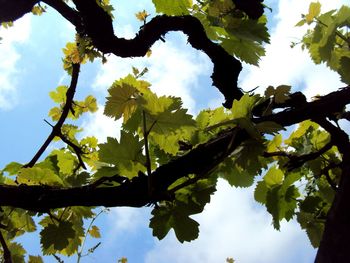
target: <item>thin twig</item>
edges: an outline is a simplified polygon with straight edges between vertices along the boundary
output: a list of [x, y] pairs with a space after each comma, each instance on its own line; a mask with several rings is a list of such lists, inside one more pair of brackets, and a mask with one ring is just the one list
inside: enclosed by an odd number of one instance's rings
[[319, 150], [315, 152], [312, 152], [308, 154], [298, 156], [296, 155], [290, 154], [286, 152], [281, 151], [273, 152], [264, 152], [263, 155], [265, 157], [276, 157], [274, 156], [286, 157], [290, 160], [289, 161], [285, 166], [288, 170], [292, 170], [301, 167], [304, 163], [308, 161], [313, 160], [320, 156], [332, 148], [333, 144], [332, 142], [329, 142]]
[[98, 217], [104, 212], [108, 210], [109, 209], [102, 209], [91, 221], [87, 229], [86, 230], [82, 243], [80, 251], [76, 254], [78, 254], [77, 263], [79, 263], [81, 258], [82, 257], [83, 257], [82, 253], [84, 248], [85, 243], [89, 232], [94, 222], [97, 218]]

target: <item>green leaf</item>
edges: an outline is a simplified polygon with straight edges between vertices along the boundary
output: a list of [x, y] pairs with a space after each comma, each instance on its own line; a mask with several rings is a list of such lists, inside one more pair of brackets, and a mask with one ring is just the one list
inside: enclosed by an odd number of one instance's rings
[[308, 236], [311, 244], [315, 248], [319, 247], [320, 241], [321, 241], [324, 230], [324, 223], [317, 219], [315, 217], [313, 214], [304, 212], [299, 212], [297, 215], [297, 220], [303, 229], [305, 229]]
[[190, 129], [194, 130], [195, 126], [195, 121], [193, 120], [191, 115], [187, 114], [187, 110], [181, 108], [182, 103], [180, 98], [168, 96], [163, 96], [158, 98], [156, 94], [152, 93], [147, 93], [142, 96], [139, 101], [140, 105], [143, 109], [146, 114], [146, 126], [147, 132], [155, 133], [165, 135], [169, 133], [175, 133], [179, 134], [179, 130], [183, 128]]
[[85, 98], [84, 103], [86, 105], [84, 105], [87, 109], [88, 111], [93, 113], [97, 111], [98, 109], [97, 102], [95, 97], [91, 95], [90, 95]]
[[135, 97], [137, 90], [136, 88], [130, 85], [122, 83], [122, 86], [118, 85], [113, 85], [108, 91], [110, 95], [107, 99], [106, 106], [105, 104], [104, 114], [107, 116], [112, 117], [116, 120], [124, 116], [124, 124], [128, 120], [136, 109], [136, 102]]
[[236, 124], [237, 123], [239, 127], [243, 129], [248, 133], [251, 138], [257, 141], [262, 141], [262, 137], [256, 126], [252, 121], [250, 118], [238, 118], [240, 119], [235, 119]]
[[42, 249], [44, 254], [53, 254], [51, 253], [47, 253], [52, 249], [57, 250], [59, 251], [64, 249], [68, 246], [69, 242], [69, 239], [71, 239], [75, 237], [75, 232], [73, 229], [73, 224], [70, 222], [62, 221], [56, 224], [49, 224], [40, 232]]
[[100, 238], [101, 236], [99, 228], [97, 226], [93, 225], [89, 230], [90, 231], [88, 231], [91, 236], [95, 238]]
[[26, 253], [26, 252], [22, 245], [16, 242], [10, 242], [12, 243], [8, 244], [8, 248], [11, 252], [12, 261], [15, 263], [24, 263], [24, 257]]
[[223, 178], [228, 181], [228, 182], [231, 186], [242, 187], [248, 187], [252, 185], [254, 181], [254, 178], [256, 174], [252, 174], [248, 172], [249, 171], [240, 166], [232, 160], [230, 159], [226, 159], [220, 167], [219, 172], [219, 176]]
[[350, 75], [348, 74], [350, 71], [350, 57], [346, 57], [344, 56], [340, 59], [340, 63], [339, 74], [341, 75], [341, 79], [344, 83], [349, 84], [350, 84]]
[[44, 263], [44, 262], [41, 256], [35, 256], [29, 255], [29, 259], [28, 263]]
[[258, 101], [259, 99], [259, 95], [249, 96], [251, 95], [245, 94], [244, 94], [240, 100], [235, 100], [234, 99], [231, 111], [232, 109], [232, 116], [234, 119], [243, 118], [249, 118], [251, 117], [251, 113], [253, 108]]
[[318, 196], [308, 196], [301, 202], [300, 207], [300, 209], [304, 212], [313, 213], [315, 212], [318, 207], [319, 209], [320, 204], [322, 201], [322, 199]]
[[58, 107], [54, 107], [52, 108], [51, 108], [48, 114], [49, 118], [50, 116], [53, 121], [58, 121], [62, 113], [62, 109]]
[[51, 170], [46, 168], [34, 167], [31, 168], [22, 168], [19, 172], [17, 178], [18, 183], [22, 184], [20, 183], [31, 185], [47, 184], [48, 185], [63, 185], [63, 182], [61, 178]]
[[236, 152], [235, 151], [234, 159], [235, 163], [242, 169], [247, 172], [252, 176], [255, 176], [259, 174], [262, 170], [263, 169], [267, 169], [266, 165], [265, 160], [260, 157], [265, 149], [262, 143], [258, 141], [251, 139], [249, 139], [242, 144], [240, 149]]
[[191, 138], [192, 132], [195, 129], [181, 128], [173, 132], [162, 134], [155, 133], [155, 132], [151, 133], [150, 137], [150, 141], [158, 145], [160, 149], [167, 153], [174, 155], [176, 155], [179, 151], [180, 146], [179, 142], [181, 141], [183, 142], [188, 140]]
[[309, 13], [305, 15], [305, 19], [308, 24], [310, 24], [314, 19], [316, 17], [320, 14], [321, 8], [321, 4], [318, 2], [311, 2], [309, 6]]
[[39, 5], [35, 5], [35, 7], [34, 5], [31, 11], [34, 15], [40, 16], [41, 15], [45, 12], [46, 12], [45, 8]]
[[178, 208], [176, 207], [160, 207], [153, 210], [152, 213], [153, 216], [150, 221], [150, 226], [153, 230], [153, 236], [155, 236], [160, 240], [164, 238], [172, 227], [178, 240], [182, 243], [185, 241], [189, 241], [193, 240], [197, 238], [199, 233], [199, 224], [194, 220], [189, 217], [186, 211], [185, 207]]
[[143, 149], [143, 140], [140, 141], [138, 136], [131, 133], [121, 131], [120, 141], [119, 143], [117, 139], [109, 137], [107, 138], [107, 142], [99, 145], [100, 150], [99, 155], [100, 161], [103, 162], [116, 165], [121, 174], [127, 176], [131, 177], [136, 176], [138, 171], [145, 171], [145, 157], [142, 153]]
[[58, 164], [57, 162], [57, 164], [60, 170], [60, 172], [64, 174], [64, 175], [68, 175], [72, 174], [74, 170], [77, 165], [77, 161], [75, 156], [73, 156], [71, 152], [62, 150], [55, 150], [51, 152], [53, 155], [57, 155]]
[[265, 55], [265, 50], [259, 43], [247, 40], [236, 38], [232, 35], [229, 39], [225, 38], [221, 38], [221, 45], [228, 53], [236, 56], [245, 62], [254, 65], [258, 65], [260, 58], [261, 57]]
[[187, 216], [177, 215], [175, 213], [173, 220], [173, 226], [177, 239], [182, 243], [185, 241], [191, 241], [198, 238], [199, 232], [199, 223]]
[[266, 122], [262, 122], [255, 125], [256, 129], [261, 133], [275, 134], [276, 133], [281, 130], [287, 130], [284, 127], [279, 124], [275, 122], [269, 121], [264, 121]]
[[20, 209], [15, 209], [17, 210], [12, 210], [11, 215], [11, 223], [13, 228], [17, 228], [18, 230], [17, 229], [18, 232], [23, 231], [28, 232], [32, 232], [36, 231], [36, 227], [35, 223], [33, 219], [28, 212], [25, 211]]
[[96, 173], [93, 175], [94, 179], [98, 179], [104, 177], [110, 177], [118, 174], [119, 171], [117, 167], [115, 166], [102, 166], [98, 168]]
[[149, 225], [153, 230], [152, 234], [160, 240], [162, 240], [167, 234], [171, 228], [171, 224], [170, 220], [172, 215], [166, 207], [160, 207], [158, 208], [153, 210], [152, 213], [153, 217], [150, 219], [150, 223]]
[[156, 8], [156, 12], [158, 13], [162, 13], [168, 15], [184, 15], [189, 14], [189, 8], [191, 8], [193, 4], [191, 0], [152, 0], [152, 1]]
[[282, 171], [275, 166], [274, 166], [270, 168], [264, 177], [264, 182], [265, 182], [267, 187], [270, 188], [276, 185], [281, 185], [283, 181], [284, 175]]
[[268, 187], [267, 187], [265, 182], [263, 181], [261, 181], [257, 183], [254, 193], [254, 197], [257, 202], [264, 204], [266, 203], [266, 196], [268, 191]]
[[10, 175], [16, 175], [20, 169], [21, 169], [23, 165], [19, 163], [15, 162], [12, 162], [5, 166], [6, 167], [2, 170]]
[[275, 88], [271, 86], [268, 87], [265, 91], [265, 96], [268, 97], [274, 97], [274, 101], [279, 104], [286, 102], [289, 98], [291, 87], [292, 86], [285, 85], [281, 85]]
[[61, 104], [66, 102], [66, 95], [68, 88], [67, 86], [58, 86], [55, 91], [51, 91], [49, 94], [50, 98], [55, 102]]
[[266, 149], [267, 152], [274, 152], [281, 149], [280, 148], [280, 147], [282, 143], [282, 136], [281, 134], [277, 134], [273, 139], [269, 141]]

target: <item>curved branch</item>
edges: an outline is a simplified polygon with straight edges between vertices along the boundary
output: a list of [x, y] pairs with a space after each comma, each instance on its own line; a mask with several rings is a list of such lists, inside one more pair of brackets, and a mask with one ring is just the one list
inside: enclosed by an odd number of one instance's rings
[[[200, 21], [196, 18], [192, 16], [180, 16], [172, 17], [164, 15], [155, 17], [143, 26], [133, 39], [118, 38], [114, 34], [111, 17], [97, 4], [95, 0], [73, 0], [81, 16], [85, 33], [92, 39], [94, 45], [103, 53], [112, 53], [121, 57], [134, 57], [145, 56], [147, 52], [154, 43], [159, 40], [167, 33], [171, 31], [180, 31], [184, 33], [188, 36], [188, 41], [194, 48], [202, 51], [208, 55], [214, 65], [213, 73], [211, 77], [214, 84], [225, 97], [226, 101], [223, 106], [230, 108], [234, 99], [239, 99], [243, 94], [237, 85], [238, 76], [242, 68], [241, 63], [236, 59], [230, 55], [218, 44], [213, 42], [208, 38]], [[63, 15], [65, 14], [62, 9], [56, 9]], [[75, 23], [72, 19], [68, 20]]]
[[[239, 74], [242, 69], [241, 63], [235, 58], [229, 54], [218, 44], [213, 42], [208, 38], [200, 21], [191, 15], [171, 17], [164, 15], [155, 17], [143, 26], [133, 39], [118, 38], [114, 33], [111, 17], [97, 4], [96, 0], [73, 0], [78, 11], [74, 10], [61, 0], [44, 0], [42, 1], [58, 11], [61, 15], [75, 26], [78, 33], [88, 35], [97, 49], [104, 53], [112, 53], [121, 57], [134, 57], [145, 56], [147, 52], [154, 43], [159, 40], [167, 33], [171, 31], [180, 31], [188, 36], [188, 41], [195, 49], [200, 50], [207, 54], [213, 63], [214, 67], [213, 72], [211, 76], [213, 83], [225, 97], [224, 107], [231, 108], [234, 99], [240, 99], [243, 94], [237, 83]], [[32, 8], [39, 0], [0, 0], [0, 6], [5, 6], [7, 11], [0, 10], [0, 21], [15, 20], [26, 13], [30, 12]]]

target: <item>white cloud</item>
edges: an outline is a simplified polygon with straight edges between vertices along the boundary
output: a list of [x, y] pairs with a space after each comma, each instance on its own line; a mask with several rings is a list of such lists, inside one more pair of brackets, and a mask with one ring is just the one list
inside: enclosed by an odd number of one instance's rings
[[100, 104], [97, 112], [93, 114], [89, 114], [87, 118], [88, 119], [85, 119], [82, 125], [83, 129], [84, 129], [83, 133], [83, 137], [88, 136], [93, 136], [97, 138], [99, 142], [100, 143], [105, 142], [107, 137], [107, 136], [117, 138], [120, 136], [121, 120], [116, 121], [113, 119], [104, 115], [103, 112], [103, 108]]
[[144, 226], [146, 220], [148, 220], [149, 214], [149, 209], [145, 209], [126, 207], [121, 207], [119, 208], [112, 208], [108, 215], [108, 219], [111, 225], [111, 230], [114, 234], [111, 235], [113, 236], [120, 233], [135, 233], [138, 229], [140, 227]]
[[3, 38], [0, 43], [0, 110], [10, 110], [16, 105], [17, 101], [17, 82], [16, 78], [20, 72], [16, 68], [16, 62], [20, 59], [20, 55], [14, 44], [25, 43], [29, 38], [30, 33], [31, 29], [31, 20], [29, 15], [27, 15], [22, 18], [14, 22], [14, 26], [9, 29], [1, 28], [0, 26], [0, 36]]
[[[291, 42], [299, 42], [307, 29], [306, 27], [295, 27], [295, 25], [301, 18], [301, 14], [308, 13], [308, 7], [311, 1], [285, 0], [278, 1], [278, 12], [275, 16], [277, 23], [271, 34], [271, 44], [266, 46], [266, 56], [262, 58], [259, 67], [254, 67], [246, 66], [241, 77], [241, 86], [248, 90], [258, 86], [260, 87], [259, 91], [262, 92], [269, 85], [277, 86], [281, 84], [285, 84], [292, 85], [294, 90], [304, 89], [305, 94], [309, 97], [319, 94], [325, 94], [344, 85], [340, 82], [338, 74], [332, 71], [324, 65], [315, 65], [309, 57], [307, 51], [302, 51], [300, 46], [290, 47]], [[322, 7], [322, 11], [326, 11], [330, 9], [339, 8], [344, 1], [326, 1], [321, 1]]]
[[206, 206], [205, 211], [194, 218], [200, 223], [200, 233], [198, 239], [189, 243], [180, 244], [172, 232], [164, 240], [157, 242], [153, 250], [149, 251], [145, 261], [146, 263], [165, 262], [173, 263], [182, 262], [203, 263], [220, 262], [224, 262], [227, 257], [231, 257], [239, 262], [250, 263], [261, 262], [259, 263], [289, 262], [292, 257], [296, 258], [295, 262], [311, 262], [314, 256], [314, 252], [305, 236], [306, 234], [301, 231], [299, 225], [294, 222], [282, 223], [281, 232], [274, 230], [271, 224], [271, 216], [254, 201], [252, 197], [253, 188], [244, 189], [234, 188], [230, 187], [226, 182], [220, 181], [218, 185], [218, 191], [212, 198], [210, 204]]

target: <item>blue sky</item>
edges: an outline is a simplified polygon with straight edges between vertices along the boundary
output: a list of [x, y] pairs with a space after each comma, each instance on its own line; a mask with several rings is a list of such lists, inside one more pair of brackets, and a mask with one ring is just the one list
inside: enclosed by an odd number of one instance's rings
[[[125, 255], [130, 262], [163, 263], [191, 262], [198, 263], [225, 262], [226, 257], [232, 257], [241, 263], [313, 262], [315, 251], [310, 245], [306, 235], [296, 222], [282, 222], [281, 232], [274, 230], [271, 224], [271, 217], [266, 210], [253, 200], [253, 188], [239, 189], [229, 187], [227, 183], [220, 181], [217, 192], [202, 214], [194, 216], [200, 224], [200, 234], [199, 239], [190, 243], [180, 244], [172, 232], [162, 241], [154, 239], [148, 226], [150, 215], [150, 209], [116, 208], [98, 218], [96, 223], [102, 228], [102, 244], [93, 255], [83, 258], [82, 262], [113, 262]], [[3, 39], [0, 45], [0, 118], [2, 122], [0, 142], [2, 149], [0, 160], [0, 168], [12, 161], [27, 163], [49, 134], [50, 128], [42, 119], [49, 119], [46, 114], [53, 105], [48, 96], [49, 91], [62, 84], [69, 84], [70, 79], [65, 74], [61, 66], [62, 49], [66, 42], [74, 40], [74, 29], [54, 11], [49, 9], [42, 17], [26, 16], [16, 22], [14, 27], [7, 30], [0, 29], [0, 35]], [[80, 122], [85, 130], [83, 135], [94, 135], [102, 142], [108, 136], [118, 137], [120, 124], [102, 115], [104, 101], [108, 88], [113, 81], [131, 72], [131, 66], [142, 68], [146, 66], [150, 69], [146, 76], [158, 94], [170, 94], [182, 97], [185, 105], [193, 115], [203, 108], [219, 106], [223, 98], [211, 84], [210, 78], [212, 66], [206, 55], [196, 51], [186, 44], [186, 37], [179, 33], [167, 34], [166, 43], [158, 42], [152, 47], [152, 56], [148, 58], [122, 59], [110, 56], [106, 64], [97, 63], [83, 65], [78, 87], [77, 99], [93, 93], [98, 99], [100, 110], [94, 115], [88, 115]], [[298, 47], [291, 49], [290, 43], [301, 38], [305, 28], [294, 28], [302, 13], [306, 13], [310, 1], [290, 0], [270, 0], [265, 3], [273, 8], [270, 18], [271, 45], [266, 46], [267, 56], [262, 58], [259, 68], [246, 65], [240, 77], [240, 86], [247, 90], [257, 87], [261, 91], [269, 85], [291, 84], [294, 90], [303, 90], [310, 98], [315, 95], [327, 93], [343, 85], [336, 74], [323, 66], [315, 66], [304, 52]], [[154, 15], [154, 9], [150, 0], [129, 0], [127, 1], [116, 1], [115, 30], [119, 36], [132, 37], [141, 25], [133, 14], [144, 9]], [[23, 239], [27, 250], [36, 255], [40, 246], [38, 239], [32, 235]], [[330, 1], [322, 0], [323, 11], [340, 6], [347, 1], [336, 0]], [[57, 262], [52, 258], [46, 258], [44, 262]], [[75, 257], [66, 262], [76, 262]]]

